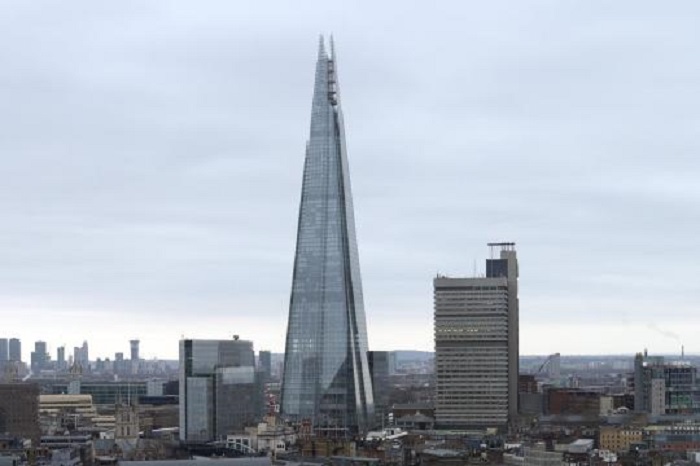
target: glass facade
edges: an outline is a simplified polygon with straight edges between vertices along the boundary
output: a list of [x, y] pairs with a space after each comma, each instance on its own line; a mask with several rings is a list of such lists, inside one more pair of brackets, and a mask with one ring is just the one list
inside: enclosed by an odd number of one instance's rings
[[375, 414], [374, 424], [377, 426], [389, 425], [387, 417], [389, 413], [390, 371], [390, 360], [392, 353], [385, 351], [369, 351], [368, 358], [373, 389], [373, 394]]
[[254, 425], [262, 415], [264, 405], [262, 379], [255, 370], [255, 360], [252, 342], [243, 340], [180, 340], [180, 440], [190, 443], [200, 443], [225, 438], [226, 435], [243, 430], [245, 426]]
[[287, 334], [282, 391], [282, 412], [290, 418], [310, 421], [317, 433], [333, 436], [343, 436], [366, 430], [373, 415], [373, 397], [367, 357], [368, 347], [361, 281], [343, 124], [337, 80], [335, 54], [328, 55], [321, 40], [315, 78], [310, 134], [306, 152]]

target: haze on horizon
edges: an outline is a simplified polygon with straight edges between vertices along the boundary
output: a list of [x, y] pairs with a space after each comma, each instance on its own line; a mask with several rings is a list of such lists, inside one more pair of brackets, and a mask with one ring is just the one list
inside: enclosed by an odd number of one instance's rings
[[93, 359], [128, 350], [128, 339], [140, 337], [143, 357], [176, 358], [178, 338], [227, 338], [234, 334], [254, 341], [256, 350], [283, 351], [305, 146], [308, 136], [317, 35], [333, 32], [337, 49], [370, 348], [432, 350], [432, 278], [438, 273], [461, 277], [482, 271], [489, 241], [516, 241], [520, 266], [521, 354], [631, 354], [647, 347], [651, 353], [699, 353], [700, 247], [694, 235], [700, 228], [700, 125], [699, 4], [695, 2], [582, 1], [450, 2], [436, 6], [418, 2], [329, 2], [236, 4], [219, 0], [204, 2], [140, 2], [133, 0], [109, 4], [81, 1], [55, 3], [8, 1], [0, 5], [0, 155], [2, 227], [0, 231], [0, 337], [21, 337], [26, 359], [35, 339], [47, 340], [53, 357], [57, 345], [77, 346], [87, 338]]

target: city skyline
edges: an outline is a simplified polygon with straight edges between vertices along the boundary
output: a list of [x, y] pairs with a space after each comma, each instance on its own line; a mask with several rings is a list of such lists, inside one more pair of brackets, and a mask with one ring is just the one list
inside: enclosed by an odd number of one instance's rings
[[34, 341], [45, 340], [53, 357], [57, 346], [72, 348], [87, 338], [93, 355], [129, 354], [128, 339], [141, 336], [141, 357], [176, 359], [180, 337], [223, 339], [237, 333], [260, 349], [283, 351], [301, 166], [308, 114], [308, 89], [318, 32], [332, 31], [339, 41], [345, 87], [356, 206], [370, 349], [433, 349], [431, 280], [438, 273], [468, 277], [485, 241], [512, 240], [518, 243], [522, 278], [520, 282], [521, 354], [570, 354], [633, 353], [647, 346], [652, 353], [700, 353], [692, 337], [700, 328], [696, 307], [700, 297], [698, 247], [691, 235], [700, 225], [694, 211], [700, 199], [697, 124], [699, 70], [695, 67], [696, 3], [659, 8], [635, 1], [614, 4], [535, 2], [508, 6], [448, 4], [439, 9], [389, 3], [368, 9], [319, 3], [295, 7], [235, 6], [221, 1], [197, 7], [181, 1], [158, 6], [126, 2], [117, 6], [77, 2], [70, 5], [1, 4], [0, 96], [6, 107], [0, 115], [0, 168], [5, 175], [0, 201], [4, 216], [0, 245], [0, 306], [7, 338], [20, 337], [26, 362]]

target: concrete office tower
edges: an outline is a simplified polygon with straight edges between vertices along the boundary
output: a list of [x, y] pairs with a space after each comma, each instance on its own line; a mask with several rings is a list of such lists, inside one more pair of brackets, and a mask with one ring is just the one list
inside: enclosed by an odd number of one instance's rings
[[317, 435], [342, 438], [366, 430], [373, 417], [372, 389], [367, 357], [368, 347], [365, 316], [343, 121], [339, 95], [336, 58], [332, 44], [329, 56], [321, 39], [316, 69], [309, 139], [306, 152], [287, 334], [281, 398], [281, 412], [289, 419], [310, 421]]
[[9, 360], [15, 362], [22, 362], [21, 349], [21, 341], [16, 338], [11, 338], [9, 341]]
[[136, 339], [132, 340], [130, 340], [130, 357], [131, 361], [138, 361], [140, 358], [139, 354], [139, 350], [140, 340]]
[[436, 372], [436, 424], [442, 428], [472, 428], [493, 427], [506, 428], [510, 422], [515, 422], [518, 411], [517, 401], [519, 364], [518, 315], [518, 266], [514, 243], [489, 243], [493, 254], [497, 248], [500, 253], [499, 257], [486, 260], [486, 277], [464, 278], [450, 278], [439, 275], [434, 281]]
[[255, 371], [255, 360], [252, 341], [235, 340], [180, 340], [180, 415], [180, 439], [187, 443], [204, 443], [219, 439], [229, 434], [242, 432], [245, 426], [256, 425], [262, 416], [264, 404], [262, 380], [259, 373]]

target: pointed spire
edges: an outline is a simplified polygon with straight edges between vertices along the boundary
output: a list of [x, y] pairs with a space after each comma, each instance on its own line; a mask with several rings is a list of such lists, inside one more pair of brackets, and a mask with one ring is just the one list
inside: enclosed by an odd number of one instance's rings
[[329, 68], [329, 99], [332, 105], [336, 106], [339, 105], [339, 94], [337, 74], [337, 64], [334, 43], [333, 35], [330, 35], [329, 42], [330, 49]]
[[325, 49], [324, 38], [322, 34], [320, 34], [319, 37], [319, 49], [318, 56], [319, 60], [327, 57]]
[[[355, 226], [342, 114], [339, 107], [335, 63], [328, 57], [323, 38], [319, 42], [319, 58], [316, 68], [310, 130], [305, 160], [289, 310], [281, 400], [282, 414], [292, 420], [310, 420], [309, 430], [318, 429], [327, 436], [349, 437], [356, 434], [364, 434], [374, 419], [372, 383], [369, 373], [367, 357], [367, 336]], [[337, 400], [332, 404], [326, 403], [330, 396]], [[344, 393], [343, 397], [336, 397], [335, 393]]]

